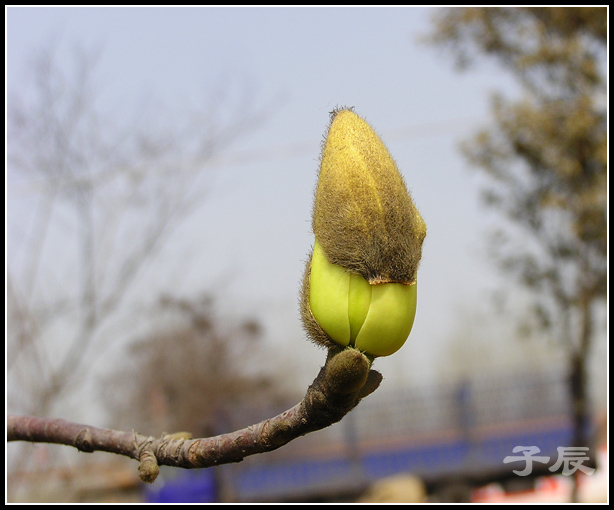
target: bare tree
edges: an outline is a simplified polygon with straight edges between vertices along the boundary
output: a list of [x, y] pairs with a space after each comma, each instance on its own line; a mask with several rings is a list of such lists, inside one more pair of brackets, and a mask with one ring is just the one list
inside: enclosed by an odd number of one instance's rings
[[212, 175], [208, 162], [265, 117], [250, 104], [243, 104], [229, 116], [223, 96], [212, 97], [209, 106], [195, 106], [192, 113], [179, 118], [161, 114], [156, 122], [150, 111], [141, 112], [140, 119], [123, 127], [105, 114], [96, 73], [96, 58], [90, 53], [77, 52], [72, 73], [64, 72], [51, 49], [40, 53], [34, 64], [29, 88], [10, 91], [7, 116], [9, 206], [7, 280], [8, 310], [8, 403], [11, 410], [46, 416], [61, 395], [65, 395], [77, 383], [82, 384], [103, 342], [109, 342], [104, 334], [127, 318], [135, 325], [145, 310], [139, 310], [144, 290], [151, 292], [153, 279], [144, 280], [167, 238], [202, 200]]
[[[9, 412], [48, 417], [62, 409], [63, 415], [79, 390], [88, 389], [79, 396], [90, 395], [96, 380], [92, 369], [110, 347], [132, 337], [148, 319], [157, 294], [171, 282], [163, 276], [179, 271], [180, 267], [164, 267], [160, 253], [170, 236], [204, 200], [215, 176], [211, 160], [255, 128], [267, 115], [266, 108], [257, 109], [248, 89], [240, 100], [220, 89], [182, 113], [154, 101], [119, 115], [109, 106], [98, 71], [99, 53], [76, 50], [72, 61], [61, 66], [53, 44], [34, 57], [22, 88], [9, 90], [7, 105], [7, 407]], [[11, 469], [22, 469], [33, 460], [32, 455], [11, 455]], [[89, 397], [80, 410], [101, 410], [101, 403]], [[53, 464], [63, 460], [54, 456]]]

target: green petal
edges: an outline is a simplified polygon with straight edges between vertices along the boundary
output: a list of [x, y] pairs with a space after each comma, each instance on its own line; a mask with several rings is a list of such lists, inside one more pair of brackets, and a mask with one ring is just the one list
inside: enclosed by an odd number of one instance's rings
[[328, 261], [320, 244], [316, 240], [311, 262], [310, 285], [310, 303], [311, 313], [325, 333], [335, 342], [344, 346], [353, 345], [358, 349], [373, 356], [386, 356], [392, 354], [402, 347], [410, 333], [415, 318], [417, 298], [417, 284], [408, 285], [393, 283], [372, 285], [359, 275], [351, 274], [338, 265], [332, 264]]
[[350, 285], [350, 275], [341, 267], [328, 262], [322, 249], [316, 240], [312, 256], [310, 279], [310, 306], [312, 314], [322, 329], [336, 342], [341, 345], [346, 346], [350, 344], [350, 323], [348, 315], [348, 300]]
[[351, 274], [350, 281], [348, 305], [348, 311], [350, 327], [350, 344], [354, 345], [356, 338], [364, 323], [367, 316], [371, 304], [372, 294], [372, 287], [361, 275]]
[[386, 356], [392, 354], [402, 347], [411, 332], [416, 312], [417, 296], [417, 284], [409, 285], [390, 283], [372, 286], [371, 304], [364, 323], [355, 340], [355, 347], [374, 356]]

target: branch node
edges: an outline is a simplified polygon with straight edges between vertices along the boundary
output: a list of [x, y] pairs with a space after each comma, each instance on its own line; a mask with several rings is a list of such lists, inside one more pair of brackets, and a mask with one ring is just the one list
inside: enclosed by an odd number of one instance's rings
[[156, 479], [159, 473], [159, 468], [156, 456], [151, 449], [147, 448], [142, 450], [139, 459], [139, 465], [138, 470], [140, 479], [146, 483], [153, 483]]
[[84, 427], [79, 433], [75, 441], [75, 446], [81, 451], [90, 453], [94, 451], [93, 439], [89, 429]]
[[267, 420], [267, 422], [263, 428], [263, 433], [262, 435], [264, 442], [274, 448], [280, 447], [286, 444], [294, 438], [291, 436], [292, 430], [291, 424], [286, 420], [282, 420], [271, 424], [271, 420]]

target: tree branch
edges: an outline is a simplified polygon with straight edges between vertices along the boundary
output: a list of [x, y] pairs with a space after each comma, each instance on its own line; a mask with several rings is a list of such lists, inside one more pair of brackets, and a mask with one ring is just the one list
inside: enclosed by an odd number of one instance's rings
[[72, 446], [83, 452], [106, 451], [139, 460], [139, 476], [144, 482], [153, 483], [159, 472], [159, 464], [192, 469], [242, 461], [247, 456], [274, 450], [305, 434], [325, 428], [339, 421], [358, 404], [360, 400], [377, 389], [382, 379], [379, 372], [370, 369], [372, 360], [354, 348], [329, 350], [327, 360], [301, 402], [277, 416], [237, 431], [208, 438], [190, 439], [183, 438], [178, 434], [170, 434], [157, 438], [137, 433], [98, 428], [57, 419], [17, 416], [7, 416], [7, 441], [47, 442]]

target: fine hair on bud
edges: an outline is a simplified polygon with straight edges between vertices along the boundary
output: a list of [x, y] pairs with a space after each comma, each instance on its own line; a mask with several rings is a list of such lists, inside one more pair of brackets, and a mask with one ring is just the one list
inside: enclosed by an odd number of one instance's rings
[[426, 235], [426, 225], [413, 202], [401, 174], [383, 142], [371, 127], [351, 109], [342, 108], [331, 111], [331, 120], [322, 150], [319, 176], [313, 212], [313, 230], [329, 261], [361, 276], [373, 284], [390, 282], [408, 284], [415, 283], [424, 239]]
[[313, 209], [312, 225], [315, 236], [314, 247], [306, 266], [301, 293], [301, 316], [306, 333], [316, 343], [331, 350], [347, 347], [357, 349], [371, 359], [392, 354], [403, 346], [413, 327], [417, 298], [417, 272], [426, 231], [425, 223], [413, 202], [400, 172], [383, 142], [371, 127], [351, 109], [342, 108], [333, 110], [322, 148], [320, 167]]

